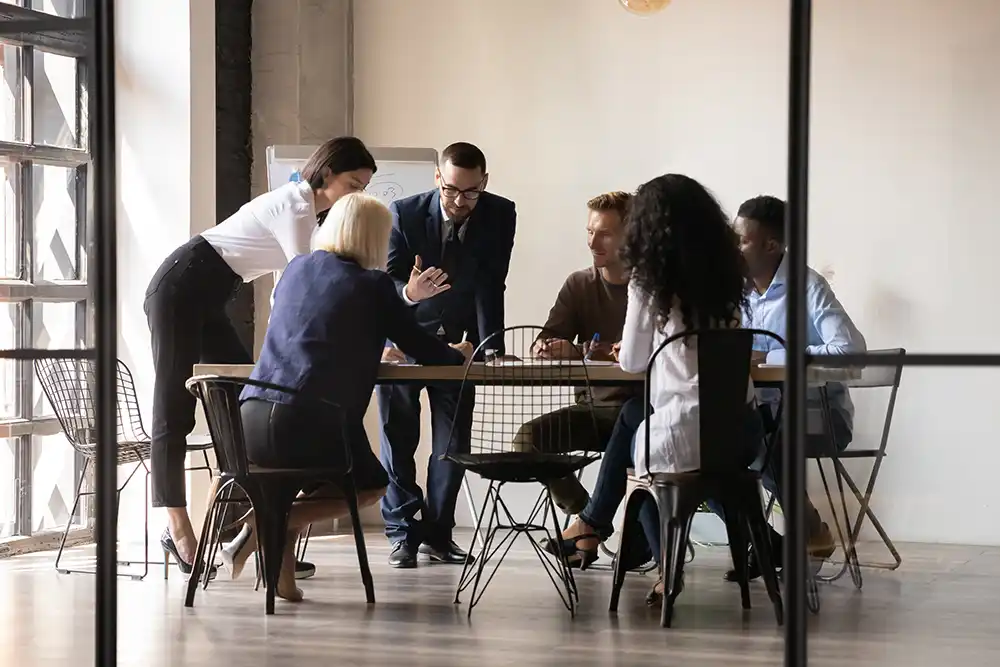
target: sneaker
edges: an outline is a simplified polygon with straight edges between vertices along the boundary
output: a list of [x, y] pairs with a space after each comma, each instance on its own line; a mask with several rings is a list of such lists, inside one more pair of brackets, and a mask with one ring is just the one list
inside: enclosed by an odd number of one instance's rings
[[313, 563], [302, 561], [296, 561], [295, 568], [295, 579], [307, 579], [313, 577], [316, 572], [316, 568]]

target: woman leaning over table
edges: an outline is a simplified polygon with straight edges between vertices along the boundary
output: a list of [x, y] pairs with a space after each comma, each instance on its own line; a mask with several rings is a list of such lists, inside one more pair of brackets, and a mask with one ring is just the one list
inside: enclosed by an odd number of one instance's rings
[[[241, 407], [248, 458], [259, 466], [281, 468], [343, 468], [346, 448], [350, 450], [360, 507], [372, 504], [382, 496], [389, 478], [372, 451], [364, 429], [363, 418], [376, 383], [384, 341], [390, 339], [418, 363], [428, 365], [462, 365], [474, 351], [468, 342], [449, 346], [418, 325], [411, 309], [400, 299], [391, 276], [384, 272], [392, 219], [389, 210], [374, 197], [352, 193], [338, 200], [314, 240], [315, 252], [291, 260], [276, 288], [273, 308], [263, 346], [251, 379], [298, 389], [298, 396], [249, 386], [243, 390]], [[277, 595], [292, 602], [303, 599], [295, 584], [294, 538], [312, 522], [348, 515], [347, 502], [337, 499], [303, 503], [292, 508]], [[223, 551], [223, 561], [235, 579], [256, 546], [252, 520], [247, 522], [240, 537]], [[328, 410], [318, 408], [311, 398], [321, 398], [341, 406], [343, 424]], [[329, 487], [311, 491], [322, 497], [341, 496], [339, 489]], [[337, 436], [346, 432], [347, 443]]]
[[365, 189], [377, 168], [372, 156], [360, 140], [351, 136], [328, 140], [306, 162], [300, 182], [291, 182], [251, 200], [225, 221], [195, 237], [170, 254], [155, 273], [145, 293], [144, 308], [150, 329], [155, 376], [153, 399], [151, 458], [153, 506], [167, 508], [168, 526], [160, 541], [165, 553], [172, 554], [182, 572], [189, 573], [197, 541], [187, 512], [184, 470], [186, 438], [195, 425], [195, 399], [184, 387], [195, 363], [252, 363], [224, 309], [240, 284], [283, 269], [292, 258], [310, 251], [310, 240], [326, 212], [343, 195]]
[[[716, 199], [694, 179], [669, 173], [642, 185], [633, 198], [628, 216], [623, 256], [632, 272], [619, 360], [624, 371], [643, 374], [652, 354], [668, 337], [687, 330], [739, 326], [741, 310], [747, 307], [743, 259], [727, 217]], [[570, 566], [584, 566], [596, 559], [599, 543], [612, 535], [614, 515], [625, 494], [627, 470], [634, 463], [637, 474], [692, 471], [699, 468], [698, 368], [696, 338], [671, 342], [656, 358], [650, 393], [650, 462], [645, 460], [645, 411], [641, 400], [635, 398], [624, 405], [605, 453], [590, 503], [562, 535]], [[752, 405], [752, 383], [748, 383], [744, 458], [749, 466], [756, 456], [760, 442], [760, 420]], [[659, 557], [660, 531], [655, 505], [649, 498], [640, 513], [640, 522], [652, 555]], [[648, 560], [649, 553], [625, 554], [629, 565], [637, 566]], [[663, 588], [661, 580], [646, 599], [651, 604], [659, 604]], [[555, 553], [555, 545], [547, 545], [549, 551]]]

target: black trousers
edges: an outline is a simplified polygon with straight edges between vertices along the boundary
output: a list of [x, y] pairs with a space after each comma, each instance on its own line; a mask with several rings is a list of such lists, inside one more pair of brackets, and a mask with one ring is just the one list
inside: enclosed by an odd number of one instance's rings
[[186, 507], [186, 495], [184, 469], [187, 437], [194, 428], [196, 400], [184, 387], [195, 363], [252, 363], [252, 357], [240, 340], [224, 309], [242, 281], [207, 241], [197, 236], [173, 252], [156, 271], [146, 291], [144, 307], [150, 331], [155, 375], [153, 401], [151, 443], [152, 501], [153, 507]]
[[[418, 384], [401, 385], [382, 385], [377, 388], [377, 399], [381, 423], [381, 462], [389, 477], [389, 485], [381, 503], [386, 535], [392, 543], [403, 541], [415, 546], [425, 542], [436, 545], [444, 545], [450, 541], [455, 523], [455, 510], [464, 472], [461, 467], [440, 457], [449, 451], [452, 435], [452, 424], [455, 419], [453, 451], [470, 452], [474, 398], [468, 391], [461, 400], [459, 386], [427, 385], [432, 417], [432, 450], [428, 463], [426, 501], [416, 480], [415, 454], [420, 440], [420, 392], [423, 387]], [[419, 510], [422, 519], [415, 519]]]

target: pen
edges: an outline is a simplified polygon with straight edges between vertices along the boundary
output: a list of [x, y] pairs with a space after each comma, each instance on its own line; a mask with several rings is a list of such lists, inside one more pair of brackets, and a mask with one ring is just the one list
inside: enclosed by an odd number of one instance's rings
[[591, 341], [590, 347], [587, 352], [584, 359], [585, 361], [589, 361], [591, 359], [591, 355], [595, 347], [598, 343], [600, 338], [599, 333], [595, 333]]
[[461, 343], [465, 343], [468, 342], [468, 331], [463, 331], [463, 336], [461, 342]]

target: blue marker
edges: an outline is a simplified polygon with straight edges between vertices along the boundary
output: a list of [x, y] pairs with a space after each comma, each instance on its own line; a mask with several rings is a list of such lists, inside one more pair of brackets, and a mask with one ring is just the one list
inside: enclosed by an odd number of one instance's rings
[[595, 346], [599, 343], [600, 338], [599, 333], [595, 333], [591, 341], [590, 347], [585, 357], [585, 361], [591, 360], [591, 356]]

